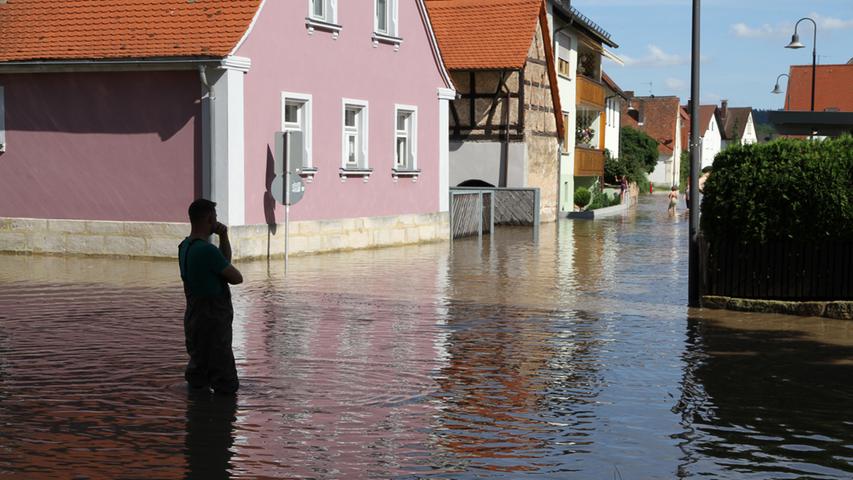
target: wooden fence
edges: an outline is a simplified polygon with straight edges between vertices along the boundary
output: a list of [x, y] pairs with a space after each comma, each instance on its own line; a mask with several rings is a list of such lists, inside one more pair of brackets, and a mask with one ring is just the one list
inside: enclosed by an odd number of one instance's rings
[[813, 300], [853, 300], [853, 242], [772, 242], [765, 244], [743, 244], [735, 242], [722, 242], [712, 245], [702, 242], [701, 250], [704, 285], [703, 294], [743, 298], [804, 301]]
[[540, 194], [538, 188], [503, 188], [469, 187], [453, 187], [450, 192], [450, 215], [451, 237], [455, 238], [490, 233], [495, 225], [523, 225], [532, 226], [537, 230], [539, 225], [539, 214]]

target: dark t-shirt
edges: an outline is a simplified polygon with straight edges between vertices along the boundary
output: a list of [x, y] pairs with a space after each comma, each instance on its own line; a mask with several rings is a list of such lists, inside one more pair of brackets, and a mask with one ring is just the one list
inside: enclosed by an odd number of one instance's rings
[[215, 296], [221, 294], [224, 290], [225, 281], [221, 276], [222, 271], [230, 264], [218, 248], [214, 245], [204, 240], [197, 239], [193, 240], [186, 238], [179, 246], [179, 260], [181, 277], [187, 289], [191, 294], [201, 296]]

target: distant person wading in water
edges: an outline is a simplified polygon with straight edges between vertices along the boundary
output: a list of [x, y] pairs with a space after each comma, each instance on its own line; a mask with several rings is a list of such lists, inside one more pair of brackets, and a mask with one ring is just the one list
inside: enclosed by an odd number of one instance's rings
[[670, 191], [668, 195], [669, 202], [668, 211], [671, 215], [676, 213], [677, 202], [679, 194], [677, 186], [672, 186]]
[[[226, 225], [218, 222], [214, 202], [199, 198], [191, 204], [188, 211], [191, 227], [190, 236], [183, 240], [179, 246], [180, 271], [187, 303], [184, 318], [184, 328], [186, 349], [190, 357], [185, 373], [186, 382], [193, 388], [212, 388], [215, 392], [228, 394], [236, 392], [239, 386], [232, 348], [232, 332], [233, 310], [229, 285], [241, 284], [243, 280], [241, 273], [230, 263], [232, 253]], [[208, 242], [208, 237], [214, 234], [219, 236], [219, 248]]]

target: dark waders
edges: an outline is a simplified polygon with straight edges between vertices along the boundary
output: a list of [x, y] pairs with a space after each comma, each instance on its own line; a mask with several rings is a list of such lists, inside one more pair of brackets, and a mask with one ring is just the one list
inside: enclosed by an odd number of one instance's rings
[[[233, 310], [229, 285], [223, 284], [223, 292], [214, 296], [201, 296], [191, 294], [184, 283], [184, 288], [187, 304], [184, 320], [184, 328], [186, 349], [190, 357], [185, 373], [186, 381], [194, 388], [212, 387], [217, 393], [232, 393], [237, 391], [239, 385], [232, 348], [232, 332]], [[184, 272], [187, 272], [187, 263], [190, 249], [196, 240], [192, 240], [186, 248], [184, 256]]]

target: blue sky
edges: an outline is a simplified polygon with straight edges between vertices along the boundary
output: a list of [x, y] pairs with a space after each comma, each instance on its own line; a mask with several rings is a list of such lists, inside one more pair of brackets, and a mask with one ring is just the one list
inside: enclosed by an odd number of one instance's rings
[[[853, 0], [702, 0], [702, 29], [701, 100], [702, 104], [717, 103], [723, 98], [728, 99], [731, 106], [777, 109], [783, 107], [784, 95], [769, 94], [778, 74], [787, 73], [791, 64], [811, 64], [813, 32], [812, 24], [807, 21], [801, 22], [798, 32], [806, 48], [795, 50], [783, 48], [789, 42], [797, 19], [808, 16], [817, 20], [817, 52], [819, 64], [842, 64], [853, 58]], [[678, 95], [686, 104], [690, 90], [690, 72], [692, 0], [572, 0], [572, 5], [608, 31], [621, 47], [613, 51], [627, 62], [624, 67], [605, 60], [604, 69], [624, 90], [634, 90], [637, 95]], [[783, 89], [787, 86], [784, 77], [780, 82]]]

